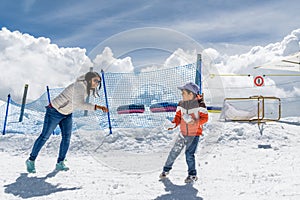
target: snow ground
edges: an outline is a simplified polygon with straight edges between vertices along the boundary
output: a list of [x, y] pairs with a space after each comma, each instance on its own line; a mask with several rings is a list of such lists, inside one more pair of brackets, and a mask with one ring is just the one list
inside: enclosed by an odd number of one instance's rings
[[[7, 200], [30, 199], [117, 199], [132, 200], [141, 199], [145, 200], [152, 199], [160, 200], [181, 199], [185, 200], [202, 199], [216, 200], [237, 199], [296, 200], [300, 199], [300, 138], [299, 133], [300, 121], [299, 117], [282, 118], [281, 122], [271, 122], [264, 125], [263, 135], [260, 134], [257, 124], [231, 122], [209, 121], [204, 128], [204, 136], [199, 144], [196, 158], [199, 176], [199, 180], [193, 184], [184, 184], [184, 179], [187, 175], [184, 154], [181, 155], [175, 163], [168, 180], [159, 181], [158, 177], [172, 143], [176, 136], [176, 130], [172, 135], [163, 130], [156, 130], [151, 133], [147, 130], [123, 129], [115, 130], [113, 135], [106, 136], [106, 132], [81, 129], [74, 132], [66, 164], [71, 168], [68, 172], [58, 172], [53, 171], [55, 165], [60, 137], [56, 135], [52, 136], [42, 150], [36, 162], [37, 174], [27, 174], [25, 167], [25, 163], [37, 134], [22, 134], [10, 133], [0, 136], [0, 182], [2, 186], [0, 192], [0, 199]], [[271, 145], [271, 148], [258, 148], [258, 145]]]

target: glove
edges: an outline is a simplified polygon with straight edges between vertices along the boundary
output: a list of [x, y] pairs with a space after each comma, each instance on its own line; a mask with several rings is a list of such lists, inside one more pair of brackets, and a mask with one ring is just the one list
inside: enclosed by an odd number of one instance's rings
[[95, 105], [95, 110], [102, 110], [104, 112], [108, 112], [108, 110], [105, 106]]

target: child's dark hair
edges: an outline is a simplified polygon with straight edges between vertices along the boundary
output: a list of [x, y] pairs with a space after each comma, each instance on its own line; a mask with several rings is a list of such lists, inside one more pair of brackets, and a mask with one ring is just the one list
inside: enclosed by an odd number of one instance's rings
[[191, 94], [192, 93], [194, 97], [195, 98], [196, 98], [198, 94], [196, 94], [189, 90], [185, 89], [184, 90], [189, 94]]
[[187, 89], [184, 90], [189, 94], [192, 93], [193, 95], [194, 100], [197, 96], [198, 100], [198, 102], [199, 104], [204, 102], [203, 95], [198, 94], [200, 93], [196, 94], [194, 93], [189, 90], [185, 90]]
[[96, 88], [91, 88], [91, 82], [92, 78], [97, 77], [100, 79], [99, 86], [99, 91], [101, 87], [101, 80], [102, 80], [100, 75], [96, 72], [87, 72], [85, 75], [85, 80], [87, 83], [87, 94], [90, 95], [90, 91], [92, 90], [93, 91], [93, 95], [96, 97], [97, 96], [99, 96], [97, 92]]

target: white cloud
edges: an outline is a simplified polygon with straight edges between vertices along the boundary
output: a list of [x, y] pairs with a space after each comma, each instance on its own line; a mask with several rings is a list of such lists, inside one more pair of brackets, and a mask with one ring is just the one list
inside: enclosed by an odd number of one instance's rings
[[[217, 63], [217, 67], [221, 69], [225, 69], [227, 73], [242, 73], [246, 70], [249, 70], [250, 73], [255, 71], [251, 68], [257, 66], [258, 66], [267, 62], [273, 61], [275, 59], [281, 58], [296, 52], [300, 49], [299, 41], [300, 37], [300, 29], [292, 31], [292, 33], [287, 36], [280, 42], [270, 44], [264, 47], [260, 46], [253, 47], [250, 51], [244, 54], [227, 57], [219, 58], [219, 63]], [[260, 70], [255, 70], [258, 71]]]
[[[287, 71], [266, 70], [254, 69], [254, 67], [270, 61], [278, 59], [295, 52], [299, 51], [299, 47], [300, 29], [297, 29], [287, 36], [280, 42], [272, 43], [265, 46], [257, 46], [252, 48], [249, 52], [239, 55], [229, 56], [221, 53], [214, 49], [210, 48], [205, 49], [201, 52], [202, 56], [202, 68], [204, 93], [208, 94], [213, 97], [222, 89], [226, 97], [247, 97], [256, 95], [275, 96], [282, 98], [287, 98], [299, 96], [299, 85], [293, 86], [293, 83], [289, 84], [289, 82], [298, 78], [299, 77], [289, 77], [287, 78], [272, 76], [274, 74], [283, 74], [294, 73]], [[183, 65], [196, 62], [196, 51], [185, 51], [181, 49], [177, 49], [171, 56], [167, 58], [164, 67], [177, 66]], [[254, 78], [259, 75], [267, 75], [263, 78], [265, 83], [263, 87], [256, 87], [254, 84]], [[156, 66], [150, 67], [146, 70], [152, 70], [159, 69], [159, 67]], [[218, 75], [213, 78], [212, 74]], [[238, 76], [240, 75], [251, 75], [249, 76]], [[231, 74], [234, 76], [225, 76]]]
[[[215, 65], [221, 75], [229, 74], [240, 75], [250, 74], [250, 77], [244, 76], [222, 76], [223, 87], [227, 88], [226, 93], [226, 97], [248, 97], [254, 95], [276, 96], [284, 98], [286, 97], [297, 96], [297, 92], [300, 88], [292, 88], [292, 84], [285, 84], [289, 81], [297, 79], [299, 77], [290, 77], [286, 78], [278, 76], [271, 76], [275, 74], [288, 74], [294, 72], [286, 71], [279, 71], [258, 69], [254, 69], [255, 66], [258, 66], [271, 61], [280, 59], [283, 57], [296, 52], [300, 49], [299, 43], [300, 35], [300, 29], [297, 29], [287, 36], [280, 42], [270, 44], [266, 46], [258, 46], [254, 47], [248, 52], [244, 54], [231, 56], [224, 55], [214, 56]], [[265, 75], [265, 87], [254, 87], [253, 78], [259, 75]]]
[[109, 47], [105, 47], [101, 55], [99, 53], [93, 61], [94, 63], [94, 67], [95, 71], [101, 71], [102, 69], [106, 72], [133, 72], [134, 68], [130, 57], [126, 57], [122, 59], [118, 59], [113, 57], [113, 53], [111, 49]]
[[179, 48], [176, 50], [168, 57], [166, 59], [163, 64], [155, 64], [142, 68], [141, 71], [142, 72], [152, 71], [164, 68], [174, 67], [178, 66], [182, 66], [196, 62], [197, 54], [197, 50], [186, 50], [186, 51], [181, 48]]
[[[249, 52], [239, 55], [230, 56], [223, 54], [212, 48], [205, 49], [201, 52], [202, 56], [202, 68], [204, 92], [205, 93], [215, 97], [222, 89], [226, 97], [247, 97], [256, 95], [273, 96], [284, 98], [299, 96], [299, 90], [298, 86], [292, 87], [293, 84], [287, 84], [288, 80], [296, 79], [290, 76], [287, 80], [281, 77], [271, 76], [267, 76], [274, 74], [282, 74], [293, 73], [288, 71], [264, 70], [254, 69], [254, 67], [270, 61], [282, 58], [282, 57], [298, 51], [299, 49], [299, 41], [300, 29], [297, 29], [287, 36], [280, 42], [270, 44], [266, 46], [257, 46], [252, 48]], [[143, 71], [149, 71], [159, 69], [163, 67], [169, 67], [180, 66], [196, 62], [197, 51], [189, 50], [184, 50], [179, 48], [170, 55], [166, 60], [163, 66], [158, 66], [154, 65], [142, 70]], [[254, 78], [259, 75], [268, 75], [264, 77], [265, 83], [263, 87], [255, 87], [254, 82]], [[233, 76], [224, 76], [232, 73]], [[218, 75], [213, 78], [212, 74]], [[238, 76], [240, 75], [250, 75], [248, 76]], [[221, 78], [217, 76], [221, 74]]]
[[90, 67], [94, 67], [94, 70], [100, 72], [101, 70], [113, 72], [133, 72], [133, 66], [130, 57], [119, 59], [114, 58], [111, 49], [107, 47], [103, 50], [102, 54], [97, 55], [93, 62], [90, 59], [86, 54], [86, 50], [78, 48], [59, 48], [56, 44], [52, 44], [50, 39], [42, 37], [36, 38], [28, 34], [24, 34], [18, 31], [12, 32], [5, 28], [0, 31], [0, 65], [2, 73], [0, 81], [1, 86], [0, 93], [1, 99], [5, 99], [8, 94], [11, 94], [12, 98], [20, 102], [23, 92], [24, 85], [29, 83], [28, 96], [27, 96], [29, 100], [34, 100], [41, 96], [46, 90], [46, 86], [52, 88], [65, 87], [69, 84], [74, 81], [76, 77], [90, 70]]
[[0, 55], [1, 77], [0, 81], [1, 87], [0, 92], [0, 96], [3, 97], [10, 93], [15, 100], [21, 98], [23, 91], [24, 84], [29, 84], [28, 99], [37, 99], [43, 92], [44, 94], [47, 85], [51, 88], [64, 87], [72, 81], [78, 74], [80, 70], [84, 69], [88, 70], [92, 63], [86, 55], [86, 51], [84, 49], [76, 48], [60, 48], [56, 45], [51, 43], [50, 39], [41, 37], [39, 38], [35, 38], [27, 34], [23, 34], [18, 31], [12, 32], [3, 27], [0, 33]]
[[181, 66], [196, 62], [197, 51], [195, 50], [189, 51], [184, 51], [184, 50], [180, 48], [176, 50], [171, 56], [167, 58], [164, 64], [165, 67], [168, 67]]
[[[0, 32], [0, 65], [2, 73], [0, 81], [1, 86], [0, 91], [1, 99], [5, 99], [8, 93], [12, 94], [13, 99], [20, 99], [22, 95], [24, 84], [29, 84], [29, 88], [28, 99], [36, 99], [44, 92], [47, 85], [51, 88], [66, 87], [69, 83], [73, 82], [76, 77], [87, 71], [93, 66], [95, 71], [100, 72], [102, 68], [105, 72], [134, 72], [135, 68], [130, 57], [120, 58], [120, 56], [115, 56], [110, 47], [105, 47], [101, 53], [95, 56], [93, 62], [86, 54], [85, 49], [75, 48], [60, 48], [56, 45], [51, 43], [50, 39], [41, 37], [35, 38], [27, 34], [23, 34], [17, 31], [12, 32], [4, 28]], [[248, 52], [244, 54], [230, 56], [223, 54], [212, 48], [203, 49], [202, 53], [204, 89], [207, 93], [211, 93], [212, 96], [218, 92], [213, 90], [215, 86], [218, 90], [223, 89], [228, 97], [246, 97], [259, 94], [264, 95], [277, 95], [281, 97], [299, 96], [299, 86], [291, 87], [291, 84], [283, 85], [281, 80], [269, 76], [265, 77], [265, 86], [258, 88], [253, 86], [253, 76], [274, 73], [274, 71], [253, 70], [253, 67], [285, 56], [299, 49], [299, 41], [300, 29], [297, 29], [287, 36], [280, 42], [270, 44], [266, 46], [258, 46], [254, 47]], [[148, 66], [141, 71], [155, 70], [165, 67], [171, 67], [184, 65], [196, 62], [196, 58], [198, 51], [192, 49], [186, 50], [178, 48], [161, 64]], [[222, 74], [250, 74], [252, 77], [223, 77], [220, 79], [212, 78], [209, 73]]]

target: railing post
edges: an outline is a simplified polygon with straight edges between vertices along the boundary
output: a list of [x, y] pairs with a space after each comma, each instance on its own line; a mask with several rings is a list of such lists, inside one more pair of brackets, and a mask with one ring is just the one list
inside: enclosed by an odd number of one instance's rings
[[[103, 68], [101, 71], [103, 84], [104, 92], [104, 93], [106, 104], [107, 109], [109, 109], [108, 102], [106, 87], [104, 73]], [[107, 112], [109, 126], [110, 134], [112, 134], [112, 128], [110, 118], [110, 111]]]
[[196, 73], [195, 82], [199, 87], [199, 94], [202, 95], [202, 73], [201, 75], [202, 71], [202, 59], [201, 54], [197, 54], [196, 69]]
[[28, 88], [28, 84], [25, 84], [25, 86], [23, 96], [21, 108], [20, 117], [19, 118], [19, 122], [22, 122], [23, 118], [24, 112], [26, 101], [27, 94]]
[[8, 115], [8, 111], [10, 102], [10, 97], [11, 99], [10, 93], [8, 96], [7, 103], [6, 112], [4, 121], [4, 125], [2, 134], [5, 135], [6, 129], [7, 119]]

